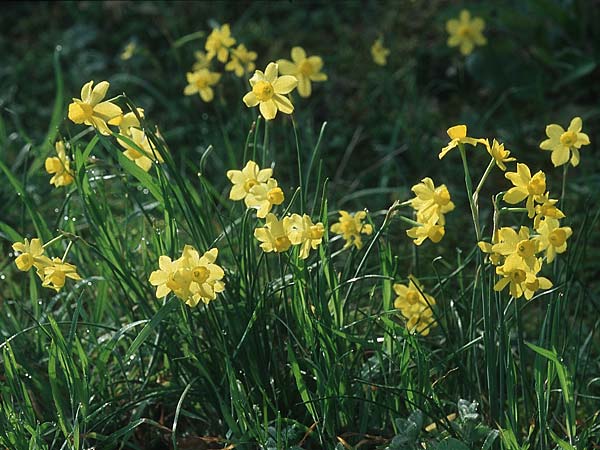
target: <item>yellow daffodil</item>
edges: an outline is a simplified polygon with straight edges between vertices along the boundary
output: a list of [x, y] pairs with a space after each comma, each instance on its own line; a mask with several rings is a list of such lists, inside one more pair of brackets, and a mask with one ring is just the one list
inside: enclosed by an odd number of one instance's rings
[[229, 48], [235, 44], [236, 40], [231, 35], [229, 24], [225, 24], [220, 28], [215, 28], [208, 37], [205, 44], [205, 48], [207, 52], [206, 58], [210, 60], [216, 56], [220, 62], [225, 63], [227, 60], [229, 53]]
[[48, 157], [45, 161], [45, 169], [50, 174], [54, 174], [49, 183], [57, 187], [70, 185], [74, 181], [73, 174], [70, 168], [70, 161], [66, 153], [65, 146], [62, 141], [57, 141], [55, 144], [55, 149], [58, 156], [54, 157]]
[[285, 216], [282, 220], [278, 220], [274, 214], [270, 213], [266, 215], [266, 223], [265, 227], [255, 228], [254, 235], [257, 240], [261, 242], [260, 246], [265, 253], [274, 252], [284, 252], [288, 250], [292, 244], [288, 235], [290, 228], [290, 218]]
[[50, 262], [50, 264], [38, 269], [38, 275], [43, 278], [42, 286], [53, 289], [57, 292], [65, 285], [66, 277], [75, 280], [81, 280], [81, 278], [77, 272], [76, 266], [64, 262], [59, 258], [55, 257]]
[[212, 87], [220, 81], [221, 73], [211, 72], [207, 69], [200, 69], [194, 72], [188, 72], [186, 76], [188, 84], [184, 89], [184, 93], [186, 96], [198, 94], [204, 102], [211, 102], [215, 96]]
[[309, 255], [311, 248], [316, 249], [321, 244], [325, 230], [323, 225], [321, 222], [314, 224], [309, 216], [305, 214], [301, 216], [297, 214], [293, 214], [290, 218], [289, 223], [289, 238], [292, 244], [301, 246], [299, 255], [301, 259], [306, 259]]
[[492, 265], [497, 266], [502, 264], [505, 258], [499, 253], [493, 251], [493, 243], [490, 243], [483, 241], [478, 242], [478, 246], [482, 252], [488, 255], [489, 260]]
[[459, 144], [469, 144], [475, 147], [477, 144], [482, 142], [482, 139], [467, 137], [467, 129], [466, 125], [455, 125], [447, 130], [447, 133], [451, 140], [446, 147], [443, 148], [438, 156], [441, 160], [451, 149], [458, 147]]
[[134, 54], [137, 48], [136, 44], [133, 42], [129, 42], [125, 47], [120, 56], [120, 59], [124, 61], [130, 59]]
[[93, 87], [93, 80], [83, 86], [81, 92], [81, 99], [73, 98], [73, 102], [69, 106], [68, 116], [70, 120], [77, 124], [91, 125], [104, 135], [110, 135], [110, 131], [106, 122], [122, 114], [121, 108], [114, 104], [108, 101], [102, 101], [106, 95], [110, 84], [104, 81]]
[[566, 131], [558, 124], [551, 124], [546, 127], [546, 132], [548, 139], [544, 140], [540, 145], [540, 149], [552, 151], [551, 159], [555, 167], [565, 164], [570, 161], [573, 166], [577, 166], [580, 161], [580, 155], [579, 150], [581, 146], [591, 144], [587, 134], [581, 132], [582, 128], [582, 118], [576, 117], [571, 120], [569, 127]]
[[421, 224], [421, 225], [410, 228], [405, 232], [408, 236], [414, 239], [414, 245], [421, 245], [426, 239], [430, 239], [434, 243], [439, 243], [445, 234], [445, 227], [439, 223], [440, 218], [437, 214], [433, 214], [426, 219], [426, 218], [417, 213], [417, 222]]
[[572, 234], [572, 229], [569, 227], [560, 227], [559, 220], [548, 217], [539, 224], [538, 230], [539, 236], [535, 238], [539, 244], [540, 251], [546, 251], [546, 261], [549, 263], [553, 262], [556, 254], [564, 253], [567, 248], [567, 240]]
[[169, 294], [170, 292], [175, 291], [179, 288], [178, 284], [174, 281], [174, 276], [179, 268], [180, 262], [179, 260], [172, 261], [170, 257], [164, 255], [159, 257], [159, 269], [152, 272], [149, 278], [150, 283], [154, 286], [157, 286], [156, 293], [156, 298], [161, 298]]
[[534, 229], [538, 229], [541, 221], [546, 218], [561, 219], [565, 217], [565, 214], [559, 209], [555, 206], [558, 201], [557, 199], [549, 199], [549, 192], [546, 193], [538, 199], [541, 204], [535, 206]]
[[373, 61], [378, 65], [385, 66], [387, 62], [387, 58], [390, 53], [390, 50], [383, 46], [383, 38], [379, 38], [375, 40], [370, 49]]
[[416, 278], [410, 275], [408, 285], [400, 284], [394, 284], [393, 289], [397, 296], [394, 302], [394, 307], [400, 310], [402, 314], [407, 320], [406, 326], [410, 332], [416, 332], [426, 336], [429, 334], [431, 328], [436, 325], [431, 306], [436, 304], [435, 299], [430, 295], [424, 293], [422, 286]]
[[138, 116], [141, 118], [144, 118], [144, 110], [141, 108], [137, 108], [137, 115], [132, 111], [115, 117], [108, 122], [109, 125], [119, 126], [119, 133], [126, 136], [130, 136], [130, 128], [140, 128], [141, 126]]
[[136, 128], [130, 128], [129, 140], [134, 144], [131, 144], [123, 139], [119, 138], [117, 140], [122, 147], [126, 149], [123, 153], [127, 158], [135, 162], [135, 164], [147, 172], [148, 172], [152, 165], [153, 161], [160, 163], [165, 162], [158, 151], [149, 140], [144, 131]]
[[[536, 279], [534, 272], [519, 258], [512, 255], [507, 258], [502, 266], [496, 267], [496, 273], [502, 276], [502, 277], [493, 287], [495, 291], [501, 291], [507, 287], [508, 285], [511, 296], [515, 298], [520, 298], [523, 294], [527, 283], [534, 283]], [[540, 266], [540, 263], [536, 261], [536, 266]]]
[[451, 200], [447, 187], [443, 184], [436, 188], [431, 178], [427, 177], [410, 189], [415, 193], [416, 197], [410, 200], [411, 207], [426, 221], [432, 216], [435, 215], [439, 217], [439, 225], [445, 225], [444, 214], [454, 210], [455, 206]]
[[202, 51], [196, 51], [194, 54], [196, 60], [194, 64], [193, 63], [192, 71], [197, 71], [201, 69], [208, 69], [210, 65], [210, 59], [208, 58], [206, 53]]
[[277, 61], [280, 73], [284, 75], [291, 75], [296, 77], [298, 81], [298, 92], [301, 97], [309, 97], [311, 94], [311, 82], [321, 82], [327, 80], [327, 75], [321, 72], [323, 65], [322, 57], [314, 56], [308, 57], [304, 49], [297, 46], [292, 48], [291, 53], [292, 61], [281, 59]]
[[546, 191], [546, 178], [543, 172], [539, 171], [532, 176], [530, 170], [526, 164], [517, 163], [517, 172], [509, 172], [505, 173], [505, 177], [513, 183], [514, 187], [510, 188], [503, 196], [503, 200], [510, 204], [516, 204], [526, 199], [526, 208], [528, 212], [528, 217], [533, 218], [535, 214], [534, 201], [539, 203], [543, 202], [543, 196]]
[[269, 178], [266, 183], [259, 183], [253, 186], [245, 198], [245, 202], [248, 208], [252, 208], [257, 210], [257, 217], [261, 218], [265, 218], [274, 205], [279, 205], [283, 203], [284, 199], [284, 194], [282, 190], [278, 185], [277, 181], [273, 178]]
[[490, 146], [489, 139], [483, 139], [482, 141], [486, 147], [487, 151], [494, 159], [495, 164], [503, 171], [505, 171], [506, 167], [505, 163], [515, 161], [516, 158], [510, 157], [510, 151], [504, 148], [504, 144], [499, 143], [495, 138]]
[[521, 226], [518, 232], [509, 227], [503, 227], [498, 230], [498, 242], [492, 246], [492, 251], [506, 257], [513, 255], [517, 255], [529, 268], [533, 268], [537, 260], [536, 255], [539, 251], [536, 239], [530, 239], [530, 231], [527, 227]]
[[253, 89], [242, 98], [247, 107], [253, 107], [258, 105], [261, 113], [265, 120], [270, 120], [274, 119], [278, 111], [287, 114], [291, 114], [294, 108], [291, 102], [285, 95], [290, 93], [297, 85], [298, 81], [294, 76], [286, 75], [278, 77], [278, 65], [272, 62], [268, 64], [264, 73], [257, 69], [249, 82]]
[[229, 198], [234, 201], [238, 201], [244, 199], [247, 207], [250, 208], [248, 201], [246, 199], [252, 188], [257, 185], [266, 184], [272, 175], [272, 168], [260, 169], [259, 167], [255, 162], [250, 160], [241, 171], [239, 170], [231, 170], [227, 171], [227, 176], [233, 185], [230, 192]]
[[338, 222], [333, 224], [330, 228], [331, 232], [342, 235], [342, 236], [346, 242], [343, 248], [347, 248], [353, 245], [358, 249], [362, 248], [363, 244], [360, 234], [371, 235], [373, 231], [373, 227], [369, 224], [362, 223], [366, 217], [366, 211], [361, 211], [357, 212], [353, 215], [343, 210], [339, 211], [340, 216]]
[[485, 21], [478, 17], [471, 18], [471, 13], [467, 10], [462, 10], [458, 19], [449, 19], [446, 24], [446, 29], [449, 34], [447, 45], [450, 47], [460, 47], [460, 52], [465, 56], [470, 54], [476, 45], [482, 46], [486, 44], [487, 40], [482, 33], [485, 27]]
[[15, 264], [20, 271], [28, 271], [34, 266], [38, 266], [46, 261], [42, 257], [44, 253], [44, 249], [39, 238], [35, 238], [30, 241], [26, 238], [23, 242], [19, 242], [13, 243], [12, 247], [15, 252], [19, 252], [20, 254], [15, 260]]
[[526, 281], [522, 287], [523, 289], [524, 295], [527, 300], [530, 300], [533, 296], [538, 290], [546, 290], [552, 288], [553, 284], [550, 280], [544, 277], [539, 277], [538, 278], [536, 274], [535, 279]]
[[255, 68], [255, 61], [257, 57], [257, 53], [253, 51], [248, 51], [244, 44], [239, 44], [236, 49], [231, 50], [231, 60], [225, 65], [225, 70], [234, 72], [236, 76], [241, 77], [248, 73], [252, 72]]

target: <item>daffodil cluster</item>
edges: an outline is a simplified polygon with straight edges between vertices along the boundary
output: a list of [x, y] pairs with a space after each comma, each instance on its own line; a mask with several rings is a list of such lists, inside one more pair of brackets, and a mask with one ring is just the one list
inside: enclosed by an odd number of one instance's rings
[[211, 102], [214, 97], [214, 87], [221, 81], [222, 73], [210, 70], [213, 62], [217, 61], [224, 64], [223, 70], [232, 72], [240, 78], [251, 72], [255, 69], [256, 52], [248, 50], [244, 44], [236, 45], [236, 39], [232, 36], [229, 24], [225, 24], [210, 33], [205, 42], [205, 51], [196, 51], [195, 56], [196, 60], [191, 71], [186, 74], [187, 84], [184, 90], [184, 95], [199, 95], [204, 102]]
[[192, 245], [186, 245], [180, 258], [173, 260], [168, 256], [164, 255], [159, 257], [159, 269], [151, 273], [149, 281], [156, 289], [156, 298], [164, 297], [172, 292], [179, 298], [191, 307], [195, 307], [201, 302], [207, 304], [216, 299], [216, 295], [224, 291], [226, 285], [221, 281], [225, 275], [223, 269], [215, 263], [218, 255], [218, 248], [212, 248], [201, 255]]
[[73, 173], [70, 166], [70, 160], [66, 153], [66, 150], [64, 142], [59, 140], [55, 144], [55, 149], [57, 156], [49, 157], [45, 159], [45, 168], [48, 173], [53, 175], [49, 182], [55, 186], [55, 187], [66, 186], [72, 183], [74, 179], [73, 177]]
[[393, 289], [397, 296], [394, 302], [394, 307], [400, 310], [406, 321], [406, 327], [411, 333], [416, 332], [424, 336], [428, 335], [432, 327], [436, 326], [436, 322], [433, 315], [432, 306], [436, 304], [434, 297], [425, 293], [421, 284], [414, 276], [410, 275], [408, 284], [394, 284]]
[[410, 189], [417, 195], [409, 202], [411, 207], [415, 210], [416, 216], [416, 220], [420, 225], [408, 229], [406, 233], [409, 237], [413, 238], [416, 245], [421, 245], [427, 238], [433, 242], [438, 244], [445, 234], [445, 214], [454, 210], [455, 206], [451, 199], [450, 194], [447, 188], [444, 184], [436, 187], [432, 179], [427, 177]]
[[48, 288], [53, 289], [57, 292], [64, 287], [67, 278], [77, 280], [81, 279], [75, 266], [64, 261], [66, 255], [62, 259], [57, 257], [51, 258], [45, 254], [45, 247], [54, 240], [43, 246], [40, 238], [35, 238], [30, 241], [26, 239], [22, 242], [17, 242], [12, 245], [13, 250], [19, 254], [15, 260], [15, 264], [19, 270], [26, 272], [33, 268], [36, 268], [36, 273], [42, 282], [42, 286]]

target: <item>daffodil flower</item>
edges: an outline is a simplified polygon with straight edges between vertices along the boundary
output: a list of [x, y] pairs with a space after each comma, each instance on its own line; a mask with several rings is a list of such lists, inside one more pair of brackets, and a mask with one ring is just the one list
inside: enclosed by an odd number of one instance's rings
[[447, 133], [451, 140], [448, 145], [443, 148], [438, 156], [439, 159], [441, 159], [451, 150], [455, 148], [460, 144], [469, 144], [475, 147], [477, 144], [482, 142], [482, 139], [474, 138], [467, 136], [467, 129], [466, 125], [455, 125], [447, 130]]
[[482, 46], [486, 44], [487, 40], [482, 33], [485, 27], [485, 21], [478, 17], [471, 18], [471, 13], [467, 10], [462, 10], [458, 19], [449, 19], [446, 24], [446, 29], [449, 34], [447, 44], [450, 48], [459, 46], [461, 53], [466, 56], [470, 54], [476, 45]]
[[387, 58], [390, 53], [390, 50], [383, 46], [383, 38], [377, 38], [372, 45], [370, 50], [373, 61], [378, 65], [385, 66], [387, 62]]
[[253, 89], [242, 98], [247, 107], [259, 106], [260, 111], [265, 120], [270, 120], [274, 119], [278, 111], [287, 114], [291, 114], [294, 108], [291, 102], [285, 95], [290, 93], [297, 86], [298, 82], [296, 77], [288, 75], [278, 76], [278, 65], [272, 62], [268, 64], [264, 73], [258, 69], [249, 81]]
[[577, 166], [580, 161], [580, 156], [579, 149], [584, 145], [589, 145], [590, 141], [588, 135], [582, 132], [582, 121], [580, 117], [576, 117], [571, 120], [569, 127], [566, 131], [558, 124], [551, 124], [546, 127], [546, 132], [548, 139], [544, 140], [540, 145], [540, 149], [551, 151], [551, 159], [555, 167], [565, 164], [570, 161], [573, 166]]
[[539, 203], [543, 201], [543, 196], [546, 190], [546, 179], [545, 174], [541, 171], [536, 172], [532, 177], [529, 167], [525, 164], [517, 163], [517, 172], [509, 172], [505, 173], [505, 177], [511, 181], [514, 186], [507, 191], [503, 196], [503, 200], [510, 204], [516, 204], [526, 199], [526, 208], [528, 212], [528, 217], [533, 218], [535, 214], [534, 201]]
[[68, 116], [74, 123], [79, 124], [91, 125], [104, 135], [110, 135], [110, 130], [108, 127], [107, 122], [123, 113], [120, 107], [108, 101], [102, 101], [106, 95], [110, 85], [106, 80], [93, 87], [93, 80], [83, 86], [81, 92], [81, 99], [73, 98], [73, 102], [69, 106]]
[[229, 48], [237, 42], [235, 40], [231, 35], [229, 24], [225, 24], [219, 28], [215, 28], [207, 38], [205, 45], [205, 48], [207, 52], [206, 57], [209, 61], [216, 56], [219, 61], [225, 63], [227, 60], [229, 53]]
[[281, 59], [277, 61], [281, 74], [286, 75], [291, 75], [296, 77], [298, 81], [298, 92], [301, 97], [309, 97], [311, 94], [311, 82], [321, 82], [327, 80], [327, 75], [321, 72], [323, 65], [323, 59], [319, 56], [312, 56], [308, 57], [304, 49], [298, 46], [292, 48], [291, 53], [292, 61]]
[[221, 73], [211, 72], [207, 69], [200, 69], [194, 72], [188, 72], [186, 76], [188, 84], [184, 89], [184, 93], [186, 96], [198, 94], [204, 102], [211, 102], [215, 96], [212, 87], [220, 81]]
[[392, 286], [397, 296], [394, 302], [394, 307], [400, 310], [402, 314], [407, 320], [407, 329], [411, 332], [417, 332], [424, 336], [428, 335], [432, 327], [436, 325], [431, 306], [436, 304], [435, 298], [428, 294], [424, 293], [423, 287], [415, 277], [410, 275], [408, 285], [396, 283]]
[[290, 218], [286, 216], [282, 220], [278, 220], [274, 214], [270, 213], [266, 217], [266, 223], [265, 227], [260, 227], [254, 230], [254, 235], [257, 240], [261, 242], [260, 246], [265, 253], [274, 252], [280, 253], [288, 250], [292, 244], [289, 237], [290, 225]]
[[373, 227], [369, 223], [364, 223], [364, 219], [366, 218], [366, 211], [361, 211], [357, 212], [353, 215], [343, 210], [339, 211], [340, 216], [338, 222], [331, 225], [330, 230], [336, 234], [341, 234], [346, 242], [343, 248], [347, 248], [353, 245], [358, 249], [362, 248], [363, 244], [360, 234], [371, 235], [373, 231]]
[[72, 171], [71, 171], [69, 158], [67, 157], [64, 143], [58, 140], [55, 144], [55, 148], [57, 155], [56, 157], [48, 157], [45, 161], [45, 169], [50, 174], [54, 174], [49, 183], [57, 187], [70, 185], [74, 180]]
[[292, 244], [301, 246], [299, 255], [301, 259], [305, 259], [309, 257], [310, 249], [317, 249], [321, 243], [325, 230], [323, 224], [320, 222], [314, 224], [311, 219], [306, 213], [302, 216], [293, 213], [289, 222], [289, 238]]

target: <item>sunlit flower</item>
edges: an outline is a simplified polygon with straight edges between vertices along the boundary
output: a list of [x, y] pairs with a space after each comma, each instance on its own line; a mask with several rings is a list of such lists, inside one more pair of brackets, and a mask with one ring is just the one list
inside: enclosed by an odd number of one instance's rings
[[286, 114], [291, 114], [294, 108], [291, 102], [285, 95], [291, 92], [298, 85], [298, 81], [295, 76], [285, 75], [278, 77], [278, 64], [273, 63], [269, 63], [264, 73], [257, 69], [249, 82], [253, 89], [242, 98], [247, 107], [259, 106], [260, 111], [263, 117], [267, 120], [271, 120], [275, 118], [278, 110]]
[[225, 24], [220, 28], [215, 28], [207, 38], [205, 46], [207, 53], [206, 57], [210, 61], [215, 55], [220, 62], [225, 63], [227, 60], [229, 52], [229, 48], [236, 43], [235, 39], [231, 35], [229, 24]]
[[125, 47], [120, 56], [120, 59], [126, 61], [124, 60], [128, 60], [132, 57], [135, 52], [137, 48], [135, 42], [129, 42]]
[[502, 227], [497, 232], [498, 242], [492, 246], [492, 251], [506, 257], [512, 255], [517, 255], [529, 268], [533, 268], [537, 260], [536, 255], [539, 252], [537, 240], [530, 238], [530, 231], [527, 227], [521, 226], [518, 232], [509, 227]]
[[503, 200], [510, 204], [516, 204], [526, 199], [526, 208], [528, 212], [528, 217], [533, 218], [535, 214], [534, 201], [543, 202], [543, 196], [546, 191], [546, 178], [543, 172], [539, 171], [532, 176], [530, 170], [526, 164], [517, 163], [517, 172], [509, 172], [505, 173], [505, 177], [513, 183], [514, 187], [510, 188], [503, 196]]
[[373, 61], [377, 64], [381, 66], [385, 66], [387, 62], [387, 58], [391, 51], [383, 46], [383, 40], [381, 37], [374, 41], [374, 42], [370, 49]]
[[74, 181], [73, 174], [70, 168], [70, 161], [66, 153], [65, 146], [63, 141], [57, 141], [55, 144], [55, 149], [58, 156], [45, 158], [45, 168], [48, 173], [54, 175], [49, 182], [57, 187], [70, 185]]
[[537, 275], [541, 268], [541, 259], [537, 259], [532, 267], [525, 264], [522, 259], [515, 254], [508, 256], [503, 265], [496, 267], [496, 274], [503, 276], [494, 286], [494, 291], [501, 291], [509, 286], [510, 295], [515, 298], [519, 298], [525, 294], [526, 298], [531, 299], [535, 291], [542, 289], [547, 289], [553, 285], [548, 279], [542, 277], [538, 278]]
[[247, 200], [245, 200], [253, 187], [260, 184], [266, 184], [272, 175], [272, 168], [260, 169], [256, 162], [249, 160], [242, 170], [231, 170], [227, 171], [227, 176], [233, 185], [230, 192], [229, 198], [234, 201], [236, 201], [244, 199], [247, 207], [250, 207]]
[[539, 236], [535, 238], [539, 244], [539, 250], [541, 251], [546, 250], [546, 261], [549, 263], [553, 262], [556, 255], [565, 252], [567, 248], [567, 240], [572, 234], [572, 229], [569, 227], [560, 227], [559, 220], [548, 217], [542, 221], [537, 229]]
[[486, 147], [488, 152], [494, 159], [495, 164], [503, 171], [505, 171], [506, 167], [505, 163], [515, 161], [516, 158], [510, 157], [510, 151], [504, 148], [504, 144], [500, 143], [494, 138], [491, 146], [488, 139], [483, 139], [482, 141]]
[[417, 214], [417, 222], [422, 224], [406, 230], [406, 234], [410, 237], [414, 239], [414, 245], [421, 245], [426, 239], [430, 239], [434, 243], [439, 243], [445, 234], [445, 227], [439, 223], [440, 218], [437, 214], [433, 214], [426, 219], [419, 214]]
[[523, 292], [526, 299], [529, 301], [538, 290], [546, 290], [552, 288], [553, 284], [550, 280], [544, 277], [538, 277], [536, 273], [535, 279], [531, 279], [531, 278], [522, 285]]
[[299, 255], [301, 259], [306, 259], [309, 255], [310, 249], [316, 249], [321, 243], [325, 231], [323, 223], [319, 222], [314, 224], [309, 216], [305, 214], [301, 216], [297, 214], [293, 214], [290, 218], [289, 223], [289, 238], [292, 244], [301, 246]]
[[122, 114], [122, 111], [120, 107], [108, 101], [102, 102], [107, 92], [110, 85], [108, 82], [104, 81], [92, 88], [94, 82], [90, 81], [83, 86], [81, 92], [81, 99], [73, 98], [73, 102], [69, 106], [68, 118], [77, 124], [91, 125], [104, 135], [110, 135], [110, 131], [107, 124], [111, 119]]
[[257, 53], [253, 51], [248, 51], [244, 44], [239, 44], [236, 49], [231, 50], [231, 60], [225, 65], [225, 70], [234, 72], [236, 76], [243, 78], [244, 74], [252, 72], [255, 68], [255, 61], [257, 57]]
[[123, 153], [127, 158], [135, 162], [135, 164], [145, 171], [147, 172], [151, 168], [153, 161], [160, 163], [165, 162], [158, 150], [154, 148], [153, 144], [149, 140], [144, 131], [136, 128], [130, 128], [130, 134], [128, 138], [129, 142], [128, 142], [121, 138], [116, 139], [122, 147], [126, 149]]
[[366, 217], [366, 211], [361, 211], [357, 212], [353, 215], [343, 210], [339, 211], [340, 216], [338, 222], [333, 224], [330, 228], [331, 232], [342, 235], [342, 236], [346, 242], [343, 248], [347, 248], [353, 245], [358, 249], [362, 248], [363, 244], [360, 234], [371, 235], [373, 231], [372, 225], [363, 222]]
[[261, 218], [265, 218], [274, 205], [279, 205], [283, 203], [284, 199], [284, 194], [282, 190], [278, 185], [277, 181], [273, 178], [269, 178], [266, 183], [259, 183], [253, 186], [245, 198], [245, 202], [248, 208], [253, 208], [257, 210], [257, 217]]
[[220, 79], [221, 73], [211, 72], [207, 69], [200, 69], [194, 72], [188, 72], [186, 76], [188, 84], [184, 89], [184, 94], [188, 96], [190, 95], [199, 94], [202, 100], [206, 102], [211, 102], [214, 97], [214, 92], [212, 86], [216, 85]]
[[549, 199], [549, 191], [542, 196], [538, 200], [541, 204], [535, 206], [534, 229], [538, 229], [541, 221], [546, 218], [561, 219], [565, 217], [565, 214], [559, 209], [555, 206], [558, 201], [557, 199]]
[[15, 263], [18, 269], [22, 271], [29, 271], [33, 266], [37, 266], [45, 260], [42, 257], [45, 252], [40, 239], [35, 238], [30, 241], [25, 237], [24, 242], [17, 242], [12, 245], [13, 250], [21, 254], [15, 259]]
[[546, 127], [546, 132], [548, 139], [544, 140], [540, 145], [540, 149], [552, 151], [551, 159], [555, 167], [565, 164], [570, 161], [573, 166], [577, 166], [580, 161], [580, 155], [579, 150], [581, 146], [591, 144], [587, 134], [581, 132], [582, 128], [582, 118], [576, 117], [571, 120], [569, 127], [566, 131], [558, 124], [551, 124]]
[[502, 264], [505, 258], [499, 253], [493, 251], [493, 243], [490, 243], [483, 241], [478, 242], [478, 246], [482, 252], [488, 255], [489, 260], [492, 265], [497, 266]]
[[291, 53], [292, 61], [281, 59], [277, 61], [280, 73], [284, 75], [291, 75], [296, 77], [298, 81], [298, 92], [301, 97], [309, 97], [311, 94], [311, 82], [319, 82], [327, 80], [327, 75], [321, 72], [323, 66], [323, 62], [321, 56], [315, 56], [307, 57], [305, 50], [301, 47], [297, 46], [292, 48]]
[[141, 108], [137, 108], [137, 116], [135, 112], [131, 111], [125, 114], [122, 114], [111, 119], [108, 123], [110, 125], [119, 126], [119, 132], [121, 135], [130, 136], [130, 128], [140, 128], [141, 126], [138, 116], [141, 118], [144, 118], [144, 110]]
[[81, 280], [81, 278], [77, 272], [76, 266], [63, 262], [60, 258], [56, 257], [49, 262], [51, 263], [38, 269], [38, 275], [43, 278], [42, 286], [53, 289], [57, 292], [65, 285], [66, 277], [75, 280]]
[[169, 294], [170, 292], [178, 290], [180, 287], [175, 281], [174, 276], [178, 269], [180, 264], [179, 260], [172, 261], [170, 257], [164, 255], [159, 257], [159, 269], [152, 272], [149, 278], [149, 282], [154, 286], [157, 286], [156, 293], [156, 298], [161, 298]]
[[446, 24], [446, 29], [449, 34], [447, 45], [450, 47], [460, 46], [460, 52], [465, 56], [470, 54], [476, 45], [482, 46], [486, 44], [487, 40], [482, 33], [485, 27], [485, 21], [478, 17], [471, 18], [471, 13], [467, 10], [462, 10], [458, 19], [449, 19]]
[[452, 201], [447, 187], [443, 184], [436, 188], [431, 178], [427, 177], [410, 189], [415, 193], [416, 197], [410, 200], [411, 207], [416, 210], [426, 222], [431, 216], [435, 215], [439, 217], [439, 225], [445, 225], [444, 214], [454, 210], [455, 206]]
[[410, 275], [408, 285], [400, 284], [394, 284], [393, 288], [397, 296], [394, 302], [394, 307], [400, 310], [402, 314], [407, 320], [406, 326], [410, 332], [416, 332], [426, 336], [429, 334], [431, 327], [436, 325], [431, 306], [436, 304], [435, 299], [430, 295], [424, 293], [422, 286], [416, 278]]
[[270, 213], [266, 217], [266, 223], [265, 227], [260, 227], [255, 229], [254, 234], [257, 240], [261, 242], [260, 246], [265, 253], [274, 252], [284, 252], [288, 250], [292, 244], [288, 235], [290, 227], [290, 218], [286, 216], [282, 220], [278, 220], [274, 214]]
[[451, 149], [458, 147], [459, 144], [469, 144], [474, 146], [478, 143], [482, 142], [482, 139], [473, 138], [467, 136], [467, 129], [466, 125], [455, 125], [447, 130], [447, 133], [451, 140], [446, 147], [443, 148], [438, 156], [441, 160]]
[[[221, 281], [224, 276], [224, 272], [222, 268], [215, 263], [218, 253], [218, 249], [214, 248], [207, 251], [201, 256], [195, 248], [189, 245], [185, 245], [181, 259], [180, 257], [179, 267], [174, 276], [174, 283], [182, 287], [181, 292], [187, 294], [182, 298], [189, 306], [194, 307], [201, 301], [206, 304], [215, 299], [217, 294], [224, 291], [225, 287], [224, 283]], [[182, 282], [177, 279], [180, 274], [182, 279], [189, 282], [189, 286], [183, 286]], [[179, 288], [174, 292], [178, 295]]]

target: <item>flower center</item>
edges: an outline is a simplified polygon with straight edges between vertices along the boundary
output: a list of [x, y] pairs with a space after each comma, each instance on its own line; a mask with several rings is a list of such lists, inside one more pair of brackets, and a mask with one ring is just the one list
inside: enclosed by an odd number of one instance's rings
[[577, 133], [576, 133], [572, 131], [565, 131], [560, 137], [560, 142], [564, 145], [569, 147], [573, 146], [576, 143], [577, 139]]
[[510, 277], [512, 282], [519, 284], [525, 281], [526, 279], [526, 272], [520, 269], [516, 269], [511, 272]]
[[462, 37], [466, 37], [470, 36], [471, 32], [471, 29], [469, 25], [462, 25], [458, 28], [457, 33], [458, 35]]
[[535, 253], [535, 245], [533, 241], [527, 240], [523, 240], [518, 243], [517, 248], [517, 253], [520, 257], [524, 258], [528, 258], [534, 255]]
[[278, 187], [269, 190], [267, 194], [267, 199], [271, 204], [276, 205], [280, 205], [284, 200], [284, 195], [282, 190]]
[[419, 294], [419, 293], [413, 290], [410, 290], [406, 295], [406, 301], [411, 304], [415, 304], [419, 302], [420, 295]]
[[210, 272], [206, 267], [202, 266], [196, 266], [192, 271], [192, 280], [200, 284], [201, 284], [207, 281], [209, 277], [210, 273]]
[[555, 229], [551, 234], [550, 232], [549, 239], [550, 243], [555, 247], [559, 247], [563, 245], [566, 241], [567, 237], [565, 231], [561, 229]]
[[530, 181], [528, 185], [528, 190], [529, 194], [536, 195], [542, 195], [545, 191], [546, 187], [545, 176], [543, 173], [539, 173], [534, 175]]
[[287, 250], [288, 250], [291, 245], [291, 243], [288, 237], [286, 236], [280, 236], [275, 239], [275, 243], [274, 247], [277, 252], [283, 252]]
[[271, 83], [266, 81], [259, 81], [253, 86], [252, 91], [256, 96], [258, 100], [262, 102], [267, 101], [271, 99], [274, 93], [274, 89]]
[[199, 76], [195, 81], [195, 83], [198, 89], [203, 89], [209, 86], [209, 81], [208, 77], [204, 76]]
[[527, 283], [526, 282], [526, 286], [527, 290], [534, 291], [535, 293], [535, 291], [539, 290], [539, 281], [536, 277], [535, 281]]
[[340, 223], [343, 234], [357, 234], [357, 230], [352, 221], [345, 221]]
[[246, 192], [250, 192], [251, 189], [258, 184], [257, 180], [253, 179], [247, 179], [244, 183], [244, 189]]
[[312, 64], [307, 60], [309, 59], [304, 59], [299, 65], [299, 71], [302, 75], [309, 76], [313, 74], [314, 70]]

